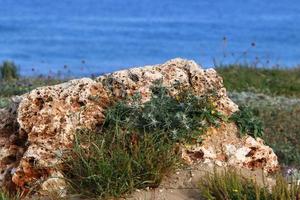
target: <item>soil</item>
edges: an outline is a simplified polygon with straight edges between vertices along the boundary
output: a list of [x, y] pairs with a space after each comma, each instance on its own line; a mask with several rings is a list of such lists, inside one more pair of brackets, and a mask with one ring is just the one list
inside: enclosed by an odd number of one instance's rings
[[[202, 180], [203, 176], [214, 171], [214, 169], [219, 170], [224, 170], [224, 168], [216, 168], [212, 166], [205, 164], [198, 165], [178, 170], [172, 175], [167, 176], [163, 181], [159, 187], [154, 189], [138, 190], [134, 192], [134, 193], [127, 197], [121, 200], [202, 200], [201, 194], [199, 190], [198, 183]], [[245, 169], [237, 169], [242, 175], [248, 177], [255, 178], [258, 183], [262, 184], [267, 181], [272, 185], [273, 179], [269, 178], [263, 178], [262, 170], [252, 171]]]

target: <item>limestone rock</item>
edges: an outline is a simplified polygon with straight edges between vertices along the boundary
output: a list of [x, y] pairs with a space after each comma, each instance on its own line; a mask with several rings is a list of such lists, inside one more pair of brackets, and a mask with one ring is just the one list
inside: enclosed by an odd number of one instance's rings
[[59, 85], [39, 88], [23, 96], [23, 100], [20, 104], [18, 110], [18, 115], [17, 119], [20, 127], [20, 131], [27, 135], [27, 149], [22, 158], [12, 178], [13, 182], [19, 187], [25, 190], [31, 187], [37, 180], [45, 180], [53, 174], [58, 172], [52, 168], [58, 166], [61, 161], [61, 157], [65, 151], [69, 149], [72, 145], [76, 129], [81, 128], [87, 128], [94, 129], [102, 123], [104, 119], [103, 111], [107, 107], [109, 100], [106, 92], [103, 88], [101, 84], [92, 80], [87, 78], [73, 80]]
[[[216, 104], [219, 111], [228, 116], [238, 110], [238, 106], [228, 98], [222, 80], [213, 69], [203, 70], [194, 62], [181, 59], [174, 59], [163, 64], [119, 71], [99, 77], [95, 80], [85, 78], [74, 80], [58, 85], [38, 88], [22, 96], [18, 109], [4, 110], [0, 111], [1, 116], [7, 116], [0, 118], [0, 164], [1, 175], [0, 179], [4, 186], [10, 183], [26, 193], [32, 187], [38, 185], [43, 192], [48, 189], [52, 191], [57, 190], [63, 191], [66, 183], [61, 178], [60, 168], [62, 163], [62, 157], [71, 149], [76, 130], [80, 128], [96, 129], [101, 126], [105, 118], [104, 113], [105, 109], [115, 100], [123, 99], [139, 91], [144, 102], [150, 99], [150, 87], [154, 81], [160, 79], [164, 86], [169, 87], [173, 96], [178, 92], [177, 85], [193, 90], [198, 96], [215, 91], [218, 97]], [[263, 168], [267, 171], [274, 171], [278, 165], [277, 158], [271, 149], [263, 144], [261, 140], [255, 140], [251, 137], [240, 139], [237, 135], [236, 125], [223, 123], [220, 128], [211, 128], [206, 135], [202, 146], [185, 147], [183, 151], [183, 157], [192, 162], [199, 160], [206, 162], [212, 161], [220, 165], [230, 164], [250, 168]]]
[[[228, 166], [241, 167], [253, 170], [258, 169], [263, 169], [265, 172], [270, 173], [277, 171], [279, 166], [278, 162], [277, 157], [271, 148], [265, 145], [262, 139], [258, 138], [255, 139], [250, 136], [239, 137], [238, 129], [234, 123], [224, 123], [218, 128], [210, 128], [205, 135], [203, 143], [201, 145], [187, 146], [183, 151], [183, 157], [187, 162], [191, 164], [196, 162], [213, 163], [219, 166]], [[195, 157], [195, 154], [203, 156], [200, 157]]]
[[9, 107], [5, 109], [0, 109], [0, 187], [5, 187], [9, 189], [9, 190], [13, 189], [13, 184], [11, 180], [11, 174], [17, 166], [19, 161], [23, 155], [25, 150], [25, 144], [27, 139], [26, 136], [18, 131], [17, 114], [17, 109], [22, 98], [20, 97], [13, 97]]
[[224, 88], [222, 79], [213, 68], [205, 70], [200, 68], [194, 61], [189, 61], [181, 59], [174, 59], [160, 65], [148, 66], [138, 68], [134, 68], [119, 71], [99, 77], [97, 80], [103, 84], [103, 85], [110, 94], [115, 97], [121, 99], [129, 95], [129, 96], [139, 92], [142, 97], [142, 101], [146, 101], [149, 100], [151, 94], [150, 87], [154, 81], [161, 80], [163, 85], [169, 88], [172, 94], [174, 95], [179, 92], [175, 87], [178, 83], [182, 87], [191, 89], [199, 96], [207, 93], [216, 92], [219, 98], [218, 105], [219, 110], [228, 115], [238, 110], [237, 105], [232, 102], [228, 97], [226, 93], [226, 89]]

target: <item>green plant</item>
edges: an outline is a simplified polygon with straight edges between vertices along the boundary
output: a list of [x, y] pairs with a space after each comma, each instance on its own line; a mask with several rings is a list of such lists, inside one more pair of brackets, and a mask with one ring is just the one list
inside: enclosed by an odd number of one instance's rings
[[114, 131], [98, 134], [82, 131], [77, 136], [73, 151], [73, 155], [67, 163], [67, 169], [66, 174], [70, 181], [72, 187], [77, 192], [85, 196], [106, 198], [111, 197], [119, 197], [126, 192], [130, 192], [136, 188], [155, 187], [159, 184], [163, 176], [171, 170], [175, 165], [179, 158], [172, 143], [168, 142], [168, 139], [162, 136], [160, 137], [159, 133], [147, 134], [141, 136], [133, 133], [120, 127], [115, 127]]
[[78, 132], [75, 140], [74, 147], [70, 153], [70, 157], [66, 161], [66, 175], [72, 187], [76, 191], [88, 196], [100, 196], [101, 198], [114, 197], [120, 197], [123, 193], [132, 191], [134, 188], [157, 187], [163, 176], [177, 166], [180, 162], [178, 154], [178, 141], [195, 142], [207, 127], [212, 126], [217, 126], [222, 119], [222, 115], [216, 111], [213, 102], [213, 96], [198, 97], [186, 91], [181, 92], [175, 97], [170, 97], [168, 89], [158, 84], [152, 86], [152, 97], [148, 102], [142, 103], [139, 95], [135, 95], [130, 99], [123, 101], [116, 102], [115, 105], [107, 110], [105, 123], [99, 132], [93, 132], [85, 130]]
[[9, 195], [7, 193], [0, 191], [0, 200], [13, 200], [18, 198], [13, 198], [9, 197]]
[[267, 94], [269, 95], [276, 96], [278, 95], [290, 97], [300, 97], [300, 67], [288, 68], [266, 68], [262, 67], [260, 68], [250, 65], [236, 63], [238, 64], [232, 64], [220, 66], [217, 66], [216, 71], [223, 77], [224, 81], [224, 85], [228, 91], [234, 91], [241, 92], [248, 91]]
[[3, 108], [7, 107], [9, 104], [9, 99], [7, 98], [1, 98], [0, 96], [0, 109]]
[[263, 127], [262, 123], [254, 114], [252, 110], [248, 107], [240, 106], [240, 110], [232, 114], [229, 119], [235, 122], [239, 129], [240, 135], [242, 136], [247, 134], [256, 138], [257, 137], [262, 137], [263, 135]]
[[214, 103], [217, 97], [213, 92], [201, 97], [195, 95], [191, 92], [182, 90], [176, 97], [172, 97], [169, 93], [168, 89], [157, 83], [152, 86], [152, 95], [150, 101], [143, 104], [141, 103], [139, 94], [134, 95], [132, 99], [126, 102], [121, 101], [117, 103], [107, 111], [106, 118], [107, 119], [105, 125], [112, 123], [112, 124], [116, 123], [134, 128], [141, 132], [147, 132], [164, 131], [167, 136], [176, 142], [184, 140], [189, 141], [197, 139], [200, 135], [204, 133], [209, 126], [218, 126], [223, 119], [224, 118], [220, 112], [216, 111], [216, 107]]
[[0, 72], [1, 78], [7, 81], [17, 79], [19, 78], [18, 69], [16, 65], [12, 62], [8, 61], [4, 61], [2, 65], [0, 65]]
[[208, 200], [222, 200], [226, 199], [235, 200], [296, 200], [300, 198], [300, 186], [294, 181], [288, 183], [281, 175], [277, 175], [275, 184], [271, 186], [266, 185], [265, 183], [259, 184], [253, 179], [247, 178], [233, 170], [226, 170], [221, 172], [217, 172], [216, 169], [212, 174], [208, 174], [200, 180], [199, 186], [201, 193], [204, 198]]

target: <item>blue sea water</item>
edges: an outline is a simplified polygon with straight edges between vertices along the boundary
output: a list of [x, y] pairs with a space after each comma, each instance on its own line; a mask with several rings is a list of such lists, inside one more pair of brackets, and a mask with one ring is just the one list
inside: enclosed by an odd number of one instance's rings
[[73, 75], [97, 74], [137, 65], [161, 63], [171, 58], [178, 57], [193, 59], [207, 68], [213, 65], [213, 58], [219, 63], [233, 62], [247, 60], [254, 61], [256, 56], [260, 62], [268, 66], [268, 61], [282, 65], [293, 66], [300, 63], [300, 0], [294, 0], [138, 0], [0, 0], [0, 61], [9, 59], [15, 61], [20, 67], [22, 75], [32, 75], [71, 71]]

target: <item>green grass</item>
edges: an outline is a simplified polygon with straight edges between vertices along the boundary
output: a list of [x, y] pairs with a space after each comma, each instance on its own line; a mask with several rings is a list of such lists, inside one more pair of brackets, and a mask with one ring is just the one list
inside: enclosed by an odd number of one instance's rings
[[34, 89], [38, 87], [52, 85], [60, 83], [64, 81], [64, 80], [54, 78], [42, 77], [36, 77], [32, 78], [28, 77], [26, 78], [21, 78], [17, 80], [6, 80], [0, 79], [0, 97], [10, 97], [16, 95], [21, 95]]
[[300, 198], [300, 187], [295, 181], [291, 181], [291, 183], [289, 183], [280, 175], [277, 176], [275, 184], [269, 188], [270, 186], [264, 183], [258, 184], [255, 180], [245, 177], [241, 174], [233, 170], [226, 170], [218, 173], [215, 169], [214, 173], [205, 175], [199, 183], [200, 192], [204, 199], [211, 200], [296, 200]]
[[300, 97], [300, 68], [286, 69], [277, 69], [273, 68], [271, 69], [257, 68], [245, 65], [237, 64], [233, 65], [220, 66], [216, 68], [217, 72], [222, 76], [224, 80], [224, 84], [228, 91], [235, 91], [240, 92], [247, 91], [258, 92], [276, 96], [277, 95], [292, 97]]
[[18, 198], [13, 198], [9, 197], [9, 195], [4, 192], [0, 191], [0, 200], [13, 200]]

